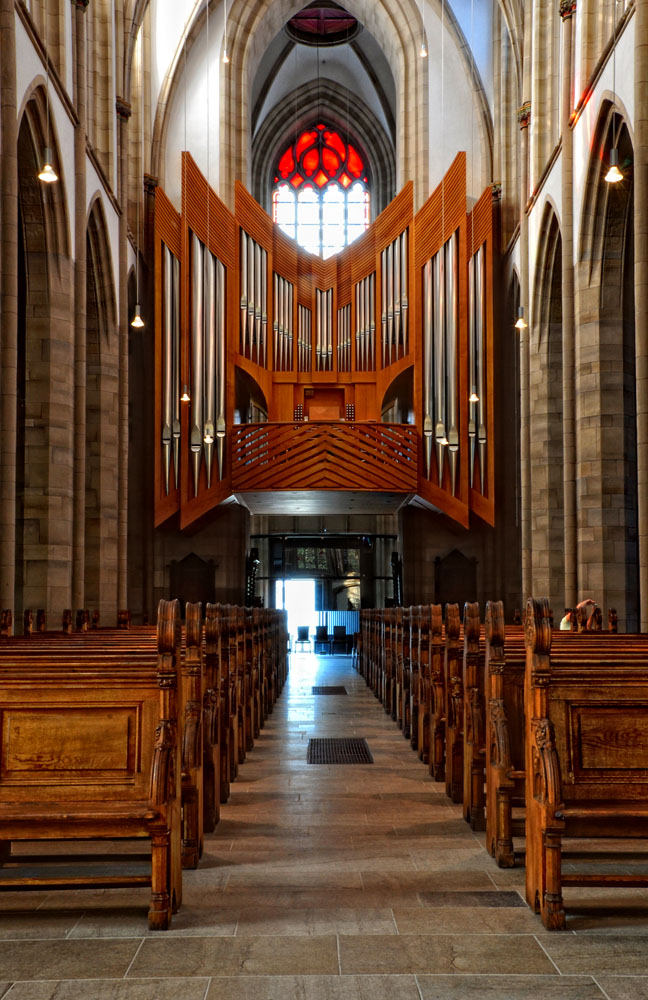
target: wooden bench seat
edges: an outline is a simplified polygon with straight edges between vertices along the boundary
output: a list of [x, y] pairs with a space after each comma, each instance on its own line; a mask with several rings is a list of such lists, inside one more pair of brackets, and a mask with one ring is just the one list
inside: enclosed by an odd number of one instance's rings
[[594, 850], [597, 838], [648, 837], [648, 674], [645, 656], [627, 655], [629, 646], [636, 653], [642, 642], [620, 643], [616, 658], [609, 642], [602, 658], [593, 655], [586, 661], [565, 654], [554, 661], [547, 600], [530, 600], [527, 607], [526, 629], [527, 639], [525, 689], [526, 742], [526, 898], [548, 929], [563, 929], [566, 924], [562, 885], [648, 886], [648, 865], [644, 874], [624, 871], [629, 865], [620, 863], [617, 872], [592, 868], [591, 872], [563, 872], [563, 844], [569, 837], [586, 838]]
[[[21, 886], [20, 865], [29, 866], [28, 855], [11, 856], [12, 841], [147, 839], [151, 846], [149, 927], [164, 930], [181, 901], [180, 844], [180, 770], [178, 704], [180, 637], [178, 602], [161, 602], [158, 623], [158, 651], [148, 667], [142, 664], [129, 672], [109, 665], [87, 664], [77, 672], [29, 661], [7, 667], [6, 656], [0, 662], [0, 738], [2, 742], [0, 777], [0, 877], [0, 889]], [[122, 873], [111, 877], [123, 884], [142, 884], [142, 874], [130, 878]], [[30, 866], [24, 885], [38, 886], [38, 878]], [[96, 885], [107, 877], [104, 872], [99, 879], [83, 875], [83, 885]], [[42, 885], [52, 886], [52, 878], [45, 876]]]

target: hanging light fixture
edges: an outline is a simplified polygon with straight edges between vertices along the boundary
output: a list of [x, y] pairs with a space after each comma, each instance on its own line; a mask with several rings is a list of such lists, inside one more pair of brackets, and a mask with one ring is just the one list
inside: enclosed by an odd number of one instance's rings
[[517, 319], [515, 323], [515, 328], [520, 331], [527, 328], [527, 323], [524, 316], [524, 307], [519, 305]]
[[425, 37], [422, 41], [420, 49], [420, 53], [419, 53], [421, 58], [427, 58], [428, 54], [427, 45], [426, 47]]
[[230, 61], [227, 49], [227, 0], [225, 0], [224, 5], [224, 42], [222, 62], [227, 65]]
[[469, 402], [474, 404], [479, 402], [479, 397], [476, 392], [476, 390], [473, 386], [473, 389], [469, 397]]
[[613, 8], [614, 12], [613, 19], [613, 84], [612, 88], [613, 102], [612, 130], [613, 132], [613, 143], [610, 154], [609, 168], [604, 178], [607, 183], [617, 183], [623, 179], [623, 175], [619, 167], [619, 157], [616, 142], [614, 118], [615, 114], [614, 107], [616, 103], [615, 76], [616, 54], [616, 6], [617, 0], [613, 0]]
[[[139, 191], [137, 191], [136, 204], [136, 233], [137, 245], [136, 268], [136, 297], [135, 312], [130, 325], [136, 329], [141, 329], [145, 325], [141, 315], [141, 309], [139, 287], [140, 253], [139, 201]], [[141, 42], [141, 32], [138, 39], [139, 49], [139, 70], [138, 74], [140, 87], [139, 86], [141, 125], [141, 148], [142, 170], [142, 180], [143, 178], [144, 134], [143, 124], [144, 108], [144, 104], [142, 90], [142, 66], [143, 48]]]
[[190, 400], [189, 388], [187, 384], [183, 384], [183, 390], [182, 394], [180, 398], [181, 402], [189, 402]]
[[49, 59], [47, 45], [47, 15], [46, 11], [44, 15], [45, 23], [44, 42], [45, 54], [46, 76], [46, 129], [45, 134], [46, 144], [44, 148], [42, 165], [38, 175], [38, 179], [45, 183], [53, 183], [58, 181], [58, 177], [52, 165], [53, 158], [51, 149], [49, 145], [50, 137], [49, 102]]

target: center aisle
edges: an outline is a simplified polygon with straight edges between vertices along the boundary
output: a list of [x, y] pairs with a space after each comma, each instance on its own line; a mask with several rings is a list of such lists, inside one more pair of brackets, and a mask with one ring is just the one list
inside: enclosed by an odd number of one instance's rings
[[[352, 667], [350, 658], [293, 654], [288, 681], [255, 746], [242, 767], [216, 833], [209, 837], [200, 870], [186, 873], [185, 902], [173, 925], [178, 934], [188, 920], [192, 937], [148, 940], [128, 975], [210, 977], [206, 1000], [433, 1000], [470, 997], [579, 1000], [648, 995], [613, 986], [622, 978], [589, 975], [594, 954], [603, 955], [609, 938], [548, 934], [523, 901], [523, 870], [499, 871], [483, 847], [483, 835], [471, 833], [457, 806], [453, 806]], [[308, 740], [313, 737], [366, 738], [374, 764], [333, 766], [306, 764]], [[345, 685], [347, 695], [312, 695], [313, 685]], [[625, 938], [629, 961], [642, 941]], [[640, 991], [648, 981], [644, 977], [632, 980]]]

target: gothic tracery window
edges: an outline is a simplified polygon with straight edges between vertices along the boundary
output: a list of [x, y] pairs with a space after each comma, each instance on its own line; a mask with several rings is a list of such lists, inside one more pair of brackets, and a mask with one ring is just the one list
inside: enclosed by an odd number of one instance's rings
[[338, 252], [368, 229], [370, 219], [370, 194], [367, 168], [361, 155], [351, 143], [345, 142], [339, 133], [320, 123], [300, 133], [279, 158], [275, 172], [272, 200], [274, 222], [289, 236], [310, 252], [326, 258]]

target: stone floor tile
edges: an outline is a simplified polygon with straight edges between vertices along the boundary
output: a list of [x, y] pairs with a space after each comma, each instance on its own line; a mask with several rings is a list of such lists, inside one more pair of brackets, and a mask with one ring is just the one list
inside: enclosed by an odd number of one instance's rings
[[81, 941], [4, 941], [0, 952], [0, 978], [10, 980], [78, 979], [87, 978], [90, 969], [96, 978], [118, 978], [124, 976], [141, 944], [140, 939], [123, 940]]
[[603, 975], [597, 977], [597, 981], [605, 992], [609, 1000], [648, 1000], [648, 975], [640, 976], [613, 976]]
[[257, 908], [241, 911], [236, 930], [237, 936], [262, 935], [315, 935], [338, 934], [397, 934], [397, 929], [390, 909], [339, 909], [333, 907], [329, 909], [297, 909], [286, 912], [285, 908], [277, 908], [264, 910]]
[[169, 979], [117, 980], [113, 979], [101, 980], [86, 980], [32, 983], [20, 982], [14, 985], [7, 1000], [204, 1000], [209, 983], [208, 979]]
[[430, 976], [422, 975], [417, 977], [422, 1000], [540, 1000], [603, 1000], [605, 995], [591, 977], [560, 977], [515, 975], [497, 976], [478, 976], [448, 975]]
[[401, 935], [394, 937], [343, 936], [339, 938], [342, 974], [395, 973], [407, 974], [464, 972], [476, 974], [555, 973], [554, 967], [536, 940], [530, 935]]
[[464, 932], [468, 934], [536, 934], [543, 929], [538, 927], [537, 918], [528, 907], [521, 909], [515, 908], [438, 906], [433, 908], [401, 909], [394, 909], [394, 918], [399, 934], [460, 934]]
[[40, 910], [32, 911], [20, 910], [16, 912], [6, 911], [4, 905], [4, 899], [0, 898], [0, 905], [3, 909], [0, 913], [0, 941], [11, 940], [17, 940], [65, 938], [78, 922], [83, 914], [83, 910], [44, 911]]
[[561, 933], [554, 932], [543, 939], [543, 946], [560, 971], [563, 975], [586, 973], [595, 976], [618, 973], [621, 969], [627, 975], [645, 975], [648, 969], [648, 947], [646, 941], [640, 936], [593, 934], [566, 935]]
[[133, 977], [159, 976], [266, 975], [334, 975], [339, 972], [336, 936], [318, 936], [286, 937], [266, 936], [223, 938], [146, 939], [129, 973]]
[[[131, 937], [159, 937], [160, 932], [148, 929], [147, 912], [137, 913], [130, 910], [112, 909], [114, 910], [87, 910], [69, 933], [69, 939]], [[164, 937], [185, 936], [232, 936], [236, 930], [238, 911], [213, 907], [202, 889], [200, 901], [189, 905], [185, 902], [173, 917], [170, 929], [164, 933]]]
[[206, 1000], [421, 1000], [414, 976], [370, 976], [313, 976], [227, 978], [213, 977]]

